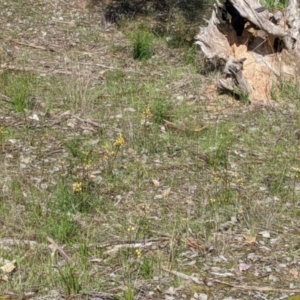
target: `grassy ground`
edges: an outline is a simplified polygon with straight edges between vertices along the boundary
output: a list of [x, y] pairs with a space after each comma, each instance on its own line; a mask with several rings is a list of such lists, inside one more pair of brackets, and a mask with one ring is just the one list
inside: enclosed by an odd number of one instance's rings
[[[299, 153], [300, 125], [299, 90], [285, 82], [273, 89], [275, 104], [271, 107], [252, 107], [223, 96], [207, 92], [217, 73], [211, 74], [195, 48], [169, 48], [165, 37], [152, 36], [139, 22], [124, 22], [121, 28], [104, 27], [96, 10], [82, 9], [82, 3], [44, 0], [34, 1], [0, 1], [2, 26], [1, 36], [2, 60], [0, 80], [0, 149], [1, 187], [0, 210], [0, 291], [4, 298], [58, 299], [62, 297], [82, 299], [286, 299], [299, 285], [299, 185], [300, 161]], [[133, 60], [133, 47], [140, 54], [139, 40], [153, 45], [149, 60]]]

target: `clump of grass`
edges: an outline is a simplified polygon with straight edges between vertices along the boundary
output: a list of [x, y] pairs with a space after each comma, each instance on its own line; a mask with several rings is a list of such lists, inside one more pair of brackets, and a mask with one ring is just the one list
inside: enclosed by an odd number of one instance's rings
[[19, 112], [24, 112], [25, 109], [31, 108], [32, 104], [30, 97], [32, 93], [32, 86], [34, 82], [33, 76], [29, 73], [24, 72], [20, 74], [16, 74], [9, 72], [4, 72], [0, 77], [0, 90], [7, 96], [11, 99], [11, 104], [14, 111]]
[[64, 177], [61, 183], [57, 188], [54, 195], [53, 204], [53, 208], [59, 208], [61, 212], [66, 214], [80, 212], [89, 212], [92, 207], [97, 204], [101, 200], [101, 196], [92, 194], [94, 188], [90, 180], [90, 170], [82, 168], [84, 169], [78, 171], [80, 172], [77, 175], [76, 181], [71, 184], [67, 184]]
[[228, 162], [228, 144], [225, 142], [223, 142], [215, 148], [213, 152], [209, 153], [208, 157], [208, 161], [209, 165], [213, 167], [222, 166], [226, 166]]
[[[154, 267], [153, 264], [153, 260], [145, 257], [141, 260], [139, 270], [144, 279], [149, 279], [153, 278]], [[138, 254], [141, 252], [137, 252], [137, 255], [139, 259], [140, 257]], [[135, 250], [138, 251], [140, 250]]]
[[80, 138], [77, 137], [65, 142], [64, 143], [64, 147], [71, 153], [74, 158], [79, 158], [83, 159], [85, 155], [81, 149], [82, 148], [83, 140]]
[[279, 85], [274, 85], [272, 86], [271, 95], [274, 100], [284, 99], [288, 99], [295, 100], [299, 99], [300, 95], [300, 90], [297, 84], [285, 81], [281, 81], [277, 84]]
[[238, 90], [234, 91], [234, 93], [237, 92], [236, 95], [238, 95], [238, 99], [241, 103], [246, 104], [250, 104], [249, 95], [247, 92], [240, 90], [242, 89], [236, 89]]
[[152, 118], [155, 123], [160, 124], [164, 123], [164, 119], [169, 121], [173, 118], [171, 118], [170, 107], [165, 99], [160, 99], [159, 101], [155, 102], [152, 106], [152, 112], [153, 116]]
[[195, 68], [199, 68], [200, 67], [200, 63], [199, 56], [200, 55], [199, 46], [195, 44], [194, 43], [191, 47], [187, 47], [187, 48], [184, 54], [184, 60], [186, 64], [194, 66]]
[[68, 165], [63, 164], [64, 174], [61, 180], [61, 184], [58, 185], [53, 198], [53, 207], [54, 211], [59, 208], [61, 212], [66, 214], [87, 213], [102, 202], [102, 195], [99, 193], [100, 185], [95, 183], [92, 178], [92, 171], [101, 163], [102, 174], [105, 175], [105, 185], [112, 180], [119, 170], [120, 157], [123, 148], [126, 143], [124, 137], [120, 131], [113, 142], [108, 143], [106, 142], [99, 153], [94, 153], [85, 146], [82, 139], [76, 138], [64, 143], [65, 148], [67, 149], [72, 156], [68, 160]]
[[81, 288], [79, 282], [78, 274], [76, 274], [75, 269], [73, 266], [68, 265], [62, 270], [58, 269], [60, 278], [65, 294], [65, 296], [69, 296], [73, 294], [77, 294], [79, 293]]
[[62, 213], [57, 211], [49, 214], [47, 217], [45, 225], [44, 233], [52, 237], [56, 240], [62, 243], [69, 243], [73, 240], [71, 239], [77, 236], [79, 230], [79, 226], [70, 214]]
[[103, 164], [103, 171], [109, 178], [110, 176], [114, 177], [114, 175], [120, 167], [119, 162], [120, 164], [120, 158], [122, 151], [123, 148], [125, 144], [125, 140], [121, 132], [119, 132], [115, 140], [112, 144], [110, 143], [105, 143], [103, 147], [102, 148], [102, 152], [100, 158]]
[[123, 291], [123, 295], [122, 299], [125, 300], [134, 300], [135, 294], [135, 293], [134, 289], [130, 286], [128, 286], [126, 290]]
[[145, 28], [141, 28], [135, 33], [134, 34], [132, 40], [133, 54], [133, 58], [137, 60], [145, 60], [150, 59], [153, 53], [153, 35]]

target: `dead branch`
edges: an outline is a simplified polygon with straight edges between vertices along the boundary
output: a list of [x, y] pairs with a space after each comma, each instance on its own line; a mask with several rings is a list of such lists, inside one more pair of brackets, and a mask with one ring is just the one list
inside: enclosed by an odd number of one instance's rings
[[[126, 247], [132, 245], [145, 245], [157, 243], [161, 243], [165, 241], [168, 241], [172, 238], [168, 236], [161, 236], [163, 237], [154, 238], [143, 240], [115, 240], [103, 243], [92, 243], [87, 246], [90, 248], [94, 248], [92, 247], [99, 248], [106, 248], [110, 247], [113, 248], [114, 246], [118, 246], [118, 247], [122, 246]], [[77, 245], [74, 246], [77, 247]]]
[[225, 285], [234, 288], [232, 289], [247, 290], [263, 292], [269, 292], [290, 293], [300, 293], [300, 289], [293, 289], [275, 288], [268, 286], [266, 286], [262, 287], [258, 286], [238, 285], [222, 281], [215, 279], [210, 278], [206, 278], [203, 280], [201, 280], [196, 277], [187, 275], [181, 272], [176, 271], [167, 269], [167, 268], [162, 267], [162, 270], [168, 273], [172, 274], [181, 278], [185, 280], [192, 280], [194, 283], [202, 285], [206, 282], [213, 282], [219, 284]]
[[231, 287], [235, 289], [246, 290], [256, 291], [263, 292], [270, 292], [289, 293], [300, 293], [300, 289], [287, 289], [275, 288], [268, 286], [261, 287], [259, 286], [253, 286], [241, 285], [237, 285], [222, 281], [214, 279], [207, 279], [210, 280], [213, 282]]
[[52, 238], [48, 237], [47, 238], [47, 239], [55, 249], [56, 250], [60, 253], [63, 258], [69, 263], [72, 263], [73, 261], [65, 252]]
[[19, 45], [23, 45], [24, 46], [33, 48], [41, 50], [55, 52], [55, 50], [51, 48], [48, 48], [41, 46], [31, 43], [27, 43], [16, 40], [10, 37], [11, 36], [4, 35], [3, 37], [7, 40], [15, 43]]
[[11, 98], [5, 95], [0, 93], [0, 99], [5, 102], [8, 103], [12, 104], [11, 103], [11, 100], [12, 102]]
[[27, 240], [23, 240], [7, 238], [4, 238], [0, 240], [0, 247], [2, 246], [6, 247], [15, 246], [28, 245], [31, 247], [29, 248], [34, 248], [40, 245], [35, 241]]
[[[84, 75], [88, 76], [88, 74], [84, 74], [77, 72], [65, 70], [58, 70], [40, 69], [28, 67], [22, 67], [10, 65], [2, 64], [0, 66], [1, 69], [12, 71], [27, 72], [31, 72], [35, 74], [45, 74], [45, 72], [50, 73], [64, 75], [74, 75], [82, 77]], [[103, 77], [102, 79], [104, 79]], [[101, 79], [101, 76], [100, 77]]]
[[190, 280], [197, 284], [203, 285], [204, 283], [200, 281], [197, 277], [187, 275], [181, 272], [170, 270], [166, 268], [162, 267], [162, 270], [166, 272], [176, 276], [185, 280]]
[[83, 119], [76, 115], [72, 114], [72, 117], [76, 118], [78, 120], [83, 123], [89, 124], [96, 127], [100, 127], [102, 126], [98, 123], [89, 119]]

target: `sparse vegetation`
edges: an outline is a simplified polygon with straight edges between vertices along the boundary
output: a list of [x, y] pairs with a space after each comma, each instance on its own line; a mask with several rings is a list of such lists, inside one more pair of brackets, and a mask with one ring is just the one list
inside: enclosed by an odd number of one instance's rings
[[268, 9], [273, 10], [279, 10], [287, 8], [289, 1], [287, 0], [264, 0], [260, 2], [262, 3], [261, 4], [267, 7]]
[[[32, 299], [44, 296], [55, 298], [59, 295], [68, 297], [130, 300], [144, 298], [165, 299], [167, 294], [177, 299], [220, 299], [228, 297], [235, 299], [280, 299], [288, 294], [279, 290], [297, 286], [299, 279], [297, 268], [299, 213], [299, 128], [300, 112], [298, 88], [285, 83], [273, 89], [275, 107], [253, 107], [229, 96], [209, 93], [211, 84], [217, 72], [202, 61], [197, 47], [170, 48], [166, 40], [137, 25], [143, 21], [122, 19], [122, 27], [104, 28], [90, 11], [79, 9], [74, 2], [61, 3], [53, 9], [53, 1], [42, 0], [32, 1], [0, 1], [4, 36], [0, 41], [15, 56], [10, 64], [3, 63], [0, 78], [1, 121], [0, 128], [0, 162], [2, 171], [0, 177], [0, 268], [0, 297], [13, 296], [23, 298], [33, 294]], [[241, 285], [271, 287], [270, 292], [242, 289]], [[34, 47], [43, 43], [40, 32], [46, 37], [53, 52]], [[9, 35], [27, 45], [4, 42]], [[136, 48], [136, 58], [146, 59], [142, 62], [132, 59], [132, 46]], [[239, 287], [232, 289], [216, 279]], [[14, 20], [23, 20], [15, 27], [10, 26]], [[50, 29], [44, 26], [49, 18], [52, 24]], [[55, 241], [59, 247], [49, 243], [49, 237]]]
[[299, 85], [289, 82], [283, 81], [279, 83], [279, 84], [272, 87], [272, 92], [271, 94], [274, 100], [287, 99], [295, 99], [293, 100], [299, 99], [300, 95]]

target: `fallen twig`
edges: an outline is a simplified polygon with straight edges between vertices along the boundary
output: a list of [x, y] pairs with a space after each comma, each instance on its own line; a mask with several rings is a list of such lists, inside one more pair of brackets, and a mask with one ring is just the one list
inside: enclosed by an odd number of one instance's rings
[[0, 99], [5, 102], [7, 103], [11, 103], [11, 98], [9, 98], [9, 97], [5, 95], [0, 93]]
[[169, 121], [164, 119], [163, 122], [164, 122], [164, 126], [167, 128], [174, 129], [178, 131], [180, 131], [196, 133], [200, 132], [205, 129], [209, 127], [209, 125], [204, 126], [201, 128], [192, 130], [188, 129], [185, 127], [180, 127]]
[[47, 239], [54, 247], [62, 256], [68, 263], [72, 263], [73, 262], [72, 260], [58, 244], [56, 244], [56, 242], [54, 240], [49, 237], [47, 237]]
[[1, 64], [0, 67], [2, 69], [13, 71], [22, 71], [35, 72], [35, 74], [37, 70], [32, 68], [21, 67], [15, 66], [9, 66], [5, 64]]
[[147, 240], [127, 240], [123, 241], [119, 240], [115, 240], [108, 242], [97, 244], [94, 243], [88, 244], [89, 249], [90, 248], [94, 247], [97, 248], [106, 248], [110, 247], [113, 248], [113, 246], [121, 246], [127, 247], [134, 244], [136, 245], [138, 244], [142, 244], [144, 245], [148, 243], [155, 243], [162, 242], [170, 240], [170, 237], [166, 236], [162, 236], [164, 237], [145, 239]]
[[76, 115], [72, 114], [72, 118], [73, 117], [82, 122], [85, 123], [92, 125], [96, 127], [100, 127], [102, 126], [98, 123], [94, 121], [87, 119], [83, 119]]
[[162, 268], [162, 270], [186, 280], [191, 280], [197, 284], [204, 284], [204, 282], [212, 282], [228, 286], [234, 289], [245, 290], [257, 291], [262, 292], [269, 292], [290, 293], [300, 293], [300, 289], [291, 289], [275, 288], [268, 286], [264, 286], [262, 287], [258, 286], [238, 285], [226, 282], [211, 278], [208, 278], [203, 281], [194, 276], [190, 276], [180, 272], [167, 269], [168, 268]]
[[164, 122], [164, 126], [167, 128], [171, 128], [179, 131], [185, 131], [186, 129], [187, 128], [182, 128], [177, 126], [173, 123], [169, 121], [164, 119], [163, 122]]
[[188, 246], [198, 250], [203, 251], [205, 250], [205, 246], [198, 243], [193, 239], [191, 238], [187, 238], [185, 241]]
[[229, 283], [214, 279], [208, 279], [211, 280], [213, 282], [220, 284], [226, 285], [235, 289], [246, 290], [256, 291], [263, 292], [272, 292], [291, 293], [300, 293], [300, 289], [287, 289], [275, 288], [268, 286], [261, 287], [259, 286], [253, 286], [241, 285], [237, 285]]
[[[100, 67], [104, 69], [113, 70], [117, 70], [124, 71], [124, 69], [115, 67], [109, 66], [103, 64], [97, 63], [92, 63], [82, 62], [84, 63], [79, 63], [83, 65], [88, 65]], [[138, 74], [145, 76], [146, 76], [146, 74], [142, 72], [136, 71], [138, 70], [126, 69], [126, 72], [130, 72]], [[82, 53], [88, 54], [90, 53], [84, 52]], [[81, 53], [83, 52], [78, 52]]]
[[81, 294], [84, 295], [97, 299], [99, 298], [100, 299], [112, 300], [116, 299], [114, 295], [112, 294], [101, 292], [85, 292]]
[[104, 65], [102, 64], [96, 63], [98, 64], [94, 64], [97, 66], [108, 69], [114, 70], [118, 70], [118, 68], [113, 67]]
[[0, 248], [1, 246], [8, 247], [12, 246], [29, 245], [31, 249], [32, 248], [39, 246], [41, 244], [39, 244], [35, 241], [27, 240], [23, 240], [7, 238], [4, 238], [0, 240]]
[[17, 44], [33, 48], [42, 50], [54, 52], [56, 50], [50, 49], [52, 48], [47, 48], [42, 46], [36, 45], [32, 43], [27, 43], [16, 40], [10, 37], [11, 36], [4, 35], [4, 37], [5, 39], [13, 42]]
[[103, 253], [107, 254], [111, 254], [116, 252], [120, 249], [125, 248], [135, 248], [133, 249], [142, 248], [148, 247], [154, 244], [152, 243], [154, 242], [148, 242], [146, 243], [142, 243], [126, 244], [122, 244], [116, 245], [110, 248]]
[[[0, 68], [3, 69], [11, 71], [30, 72], [37, 74], [45, 74], [45, 72], [54, 74], [63, 75], [70, 75], [81, 76], [81, 78], [83, 74], [78, 72], [63, 70], [57, 70], [45, 69], [41, 69], [26, 67], [13, 66], [11, 65], [2, 64], [1, 63]], [[88, 76], [88, 74], [85, 75]]]
[[113, 241], [100, 244], [89, 244], [88, 247], [105, 248], [109, 248], [104, 252], [107, 254], [111, 254], [116, 252], [120, 249], [125, 248], [135, 248], [133, 249], [140, 248], [146, 248], [156, 243], [161, 243], [164, 241], [168, 241], [171, 239], [168, 237], [163, 237], [159, 238], [155, 238], [144, 240], [136, 241], [132, 240], [122, 241]]
[[203, 285], [204, 283], [202, 282], [196, 277], [188, 275], [185, 274], [177, 271], [170, 270], [166, 268], [162, 267], [162, 270], [166, 272], [174, 275], [186, 280], [191, 280], [195, 283]]

